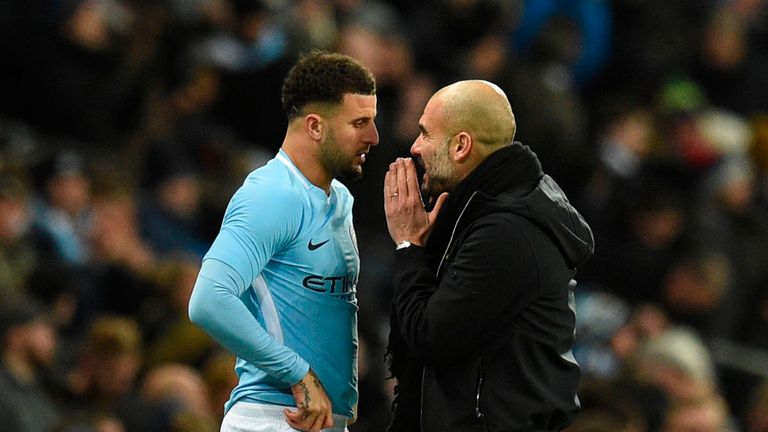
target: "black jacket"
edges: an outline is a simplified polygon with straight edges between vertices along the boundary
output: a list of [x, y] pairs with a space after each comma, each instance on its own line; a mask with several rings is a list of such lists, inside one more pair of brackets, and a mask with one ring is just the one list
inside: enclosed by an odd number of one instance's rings
[[453, 190], [440, 213], [426, 247], [413, 246], [396, 252], [392, 320], [389, 348], [391, 371], [398, 381], [391, 432], [536, 431], [556, 431], [568, 426], [580, 408], [576, 394], [580, 370], [571, 353], [575, 328], [574, 293], [576, 269], [593, 253], [594, 243], [590, 228], [551, 178], [543, 174], [535, 154], [517, 142], [492, 154]]

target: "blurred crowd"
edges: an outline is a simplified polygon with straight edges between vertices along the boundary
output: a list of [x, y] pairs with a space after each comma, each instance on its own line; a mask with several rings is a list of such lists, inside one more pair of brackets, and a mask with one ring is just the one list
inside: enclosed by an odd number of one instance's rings
[[276, 154], [287, 124], [279, 99], [282, 78], [300, 54], [315, 48], [344, 52], [362, 60], [377, 78], [381, 143], [369, 156], [363, 180], [348, 185], [355, 196], [354, 216], [363, 266], [357, 290], [360, 308], [360, 412], [351, 432], [384, 431], [388, 420], [392, 384], [384, 363], [393, 246], [386, 231], [381, 194], [386, 167], [395, 157], [408, 155], [422, 109], [434, 90], [458, 79], [479, 78], [496, 82], [507, 92], [518, 122], [517, 139], [530, 146], [594, 229], [597, 253], [577, 277], [576, 305], [578, 324], [574, 354], [582, 366], [581, 414], [568, 432], [768, 432], [768, 0], [91, 0], [0, 0], [0, 257], [0, 419], [3, 431], [116, 432], [149, 431], [217, 431], [224, 402], [236, 381], [232, 357], [187, 320], [186, 306], [202, 257], [218, 230], [227, 201], [246, 175]]

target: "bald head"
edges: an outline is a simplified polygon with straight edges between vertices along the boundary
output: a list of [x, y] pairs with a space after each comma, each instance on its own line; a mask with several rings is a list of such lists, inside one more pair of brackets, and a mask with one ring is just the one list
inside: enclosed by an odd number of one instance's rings
[[437, 102], [442, 110], [442, 117], [445, 122], [445, 129], [454, 133], [464, 130], [472, 135], [473, 139], [487, 146], [494, 147], [511, 144], [515, 134], [516, 128], [514, 116], [509, 102], [503, 90], [491, 82], [480, 80], [468, 80], [454, 83], [439, 90], [433, 97], [434, 102]]

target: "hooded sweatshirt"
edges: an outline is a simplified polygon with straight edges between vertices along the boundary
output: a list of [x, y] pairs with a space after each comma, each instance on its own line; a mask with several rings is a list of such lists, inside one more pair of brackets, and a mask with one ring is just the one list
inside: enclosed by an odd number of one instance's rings
[[559, 431], [572, 421], [580, 407], [576, 393], [580, 370], [571, 353], [575, 328], [574, 294], [576, 269], [595, 251], [592, 231], [578, 212], [573, 208], [556, 182], [544, 173], [534, 153], [518, 142], [494, 152], [455, 188], [445, 202], [425, 247], [413, 246], [396, 251], [389, 350], [390, 370], [398, 381], [391, 432], [532, 431]]

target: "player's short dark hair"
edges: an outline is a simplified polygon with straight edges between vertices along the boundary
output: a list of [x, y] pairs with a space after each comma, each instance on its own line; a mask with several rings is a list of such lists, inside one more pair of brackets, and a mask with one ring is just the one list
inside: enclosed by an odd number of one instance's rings
[[376, 91], [375, 79], [369, 70], [357, 60], [349, 56], [337, 53], [333, 53], [317, 50], [311, 52], [301, 57], [288, 73], [284, 81], [282, 89], [282, 104], [289, 120], [300, 114], [303, 108], [310, 103], [341, 104], [344, 94], [350, 93], [355, 94], [374, 95]]

